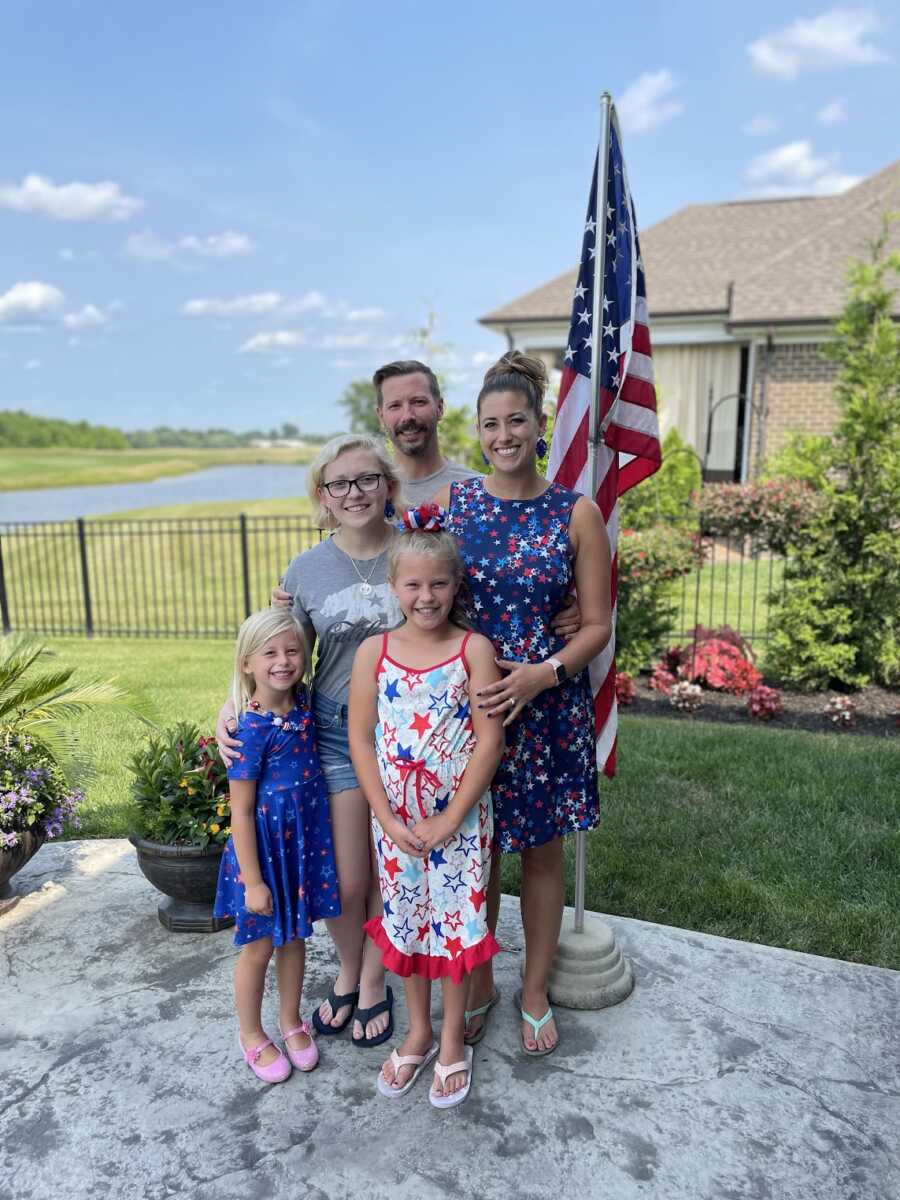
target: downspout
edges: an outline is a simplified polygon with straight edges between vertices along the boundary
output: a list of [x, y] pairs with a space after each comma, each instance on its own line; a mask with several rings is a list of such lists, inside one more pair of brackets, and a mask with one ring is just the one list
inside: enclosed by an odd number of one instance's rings
[[748, 351], [747, 374], [744, 399], [744, 423], [740, 478], [741, 483], [747, 482], [749, 477], [750, 449], [752, 440], [753, 417], [755, 406], [754, 400], [756, 359], [757, 343], [751, 339]]

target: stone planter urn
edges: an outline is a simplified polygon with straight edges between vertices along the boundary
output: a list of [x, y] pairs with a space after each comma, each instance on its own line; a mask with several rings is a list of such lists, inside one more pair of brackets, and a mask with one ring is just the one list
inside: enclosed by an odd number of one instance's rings
[[214, 918], [213, 911], [220, 861], [225, 847], [213, 844], [205, 848], [196, 846], [159, 843], [132, 834], [129, 839], [136, 850], [139, 867], [144, 875], [165, 897], [158, 906], [158, 917], [163, 927], [174, 932], [215, 932], [234, 925], [233, 918]]
[[19, 841], [17, 846], [0, 850], [0, 913], [14, 905], [15, 901], [9, 881], [37, 852], [46, 840], [43, 833], [28, 830], [18, 834]]

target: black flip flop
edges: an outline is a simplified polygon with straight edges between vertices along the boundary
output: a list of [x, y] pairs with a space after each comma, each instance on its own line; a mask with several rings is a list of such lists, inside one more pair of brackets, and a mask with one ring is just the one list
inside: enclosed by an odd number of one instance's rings
[[393, 1011], [394, 996], [391, 986], [386, 986], [386, 999], [379, 1002], [367, 1009], [357, 1009], [355, 1013], [355, 1019], [361, 1022], [364, 1030], [367, 1023], [384, 1012], [389, 1012], [389, 1021], [386, 1029], [374, 1037], [370, 1038], [366, 1037], [356, 1038], [351, 1035], [351, 1040], [354, 1045], [361, 1048], [374, 1047], [386, 1042], [393, 1034], [394, 1030]]
[[338, 1025], [332, 1025], [323, 1021], [319, 1014], [319, 1007], [315, 1009], [312, 1016], [312, 1021], [315, 1028], [320, 1035], [327, 1036], [337, 1035], [343, 1031], [353, 1018], [359, 998], [359, 989], [344, 995], [336, 995], [333, 985], [327, 998], [333, 1016], [343, 1007], [349, 1005], [351, 1013]]

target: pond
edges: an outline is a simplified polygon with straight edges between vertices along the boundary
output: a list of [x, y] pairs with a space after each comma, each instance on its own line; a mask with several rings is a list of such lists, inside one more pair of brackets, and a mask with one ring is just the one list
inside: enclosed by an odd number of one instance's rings
[[56, 521], [159, 506], [230, 500], [251, 500], [285, 498], [305, 495], [307, 466], [302, 464], [238, 464], [218, 467], [183, 475], [129, 484], [78, 486], [62, 488], [0, 492], [0, 522], [25, 521]]

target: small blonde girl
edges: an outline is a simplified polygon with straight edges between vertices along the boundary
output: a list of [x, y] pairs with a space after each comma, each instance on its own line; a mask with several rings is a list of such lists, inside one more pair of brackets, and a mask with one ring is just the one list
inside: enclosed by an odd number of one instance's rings
[[[489, 640], [456, 624], [456, 598], [463, 575], [455, 539], [442, 530], [440, 510], [424, 505], [404, 518], [406, 526], [390, 547], [388, 575], [406, 622], [394, 631], [367, 639], [356, 654], [350, 688], [349, 740], [354, 767], [371, 808], [384, 915], [367, 921], [366, 931], [383, 953], [385, 967], [404, 978], [410, 1026], [406, 1037], [385, 1064], [376, 1082], [379, 1093], [392, 1099], [407, 1094], [423, 1068], [436, 1058], [435, 1077], [429, 1096], [432, 1106], [445, 1109], [464, 1101], [471, 1087], [472, 1050], [463, 1043], [469, 973], [500, 949], [487, 927], [485, 898], [490, 869], [492, 825], [489, 785], [503, 751], [503, 728], [470, 706], [469, 693], [500, 679]], [[439, 1044], [435, 1040], [430, 1017], [431, 980], [442, 980], [444, 1010]]]
[[[235, 993], [241, 1053], [249, 1067], [262, 1082], [279, 1083], [290, 1075], [292, 1066], [307, 1072], [318, 1062], [318, 1049], [299, 1011], [305, 960], [305, 939], [312, 934], [312, 921], [340, 913], [327, 790], [316, 750], [313, 720], [303, 679], [309, 666], [303, 629], [289, 611], [274, 607], [252, 615], [242, 625], [237, 638], [232, 691], [241, 744], [240, 753], [229, 768], [232, 835], [222, 856], [214, 914], [235, 917], [235, 944], [241, 947], [235, 971]], [[274, 949], [279, 994], [280, 1028], [286, 1054], [277, 1047], [262, 1028], [261, 1007], [266, 973]]]

